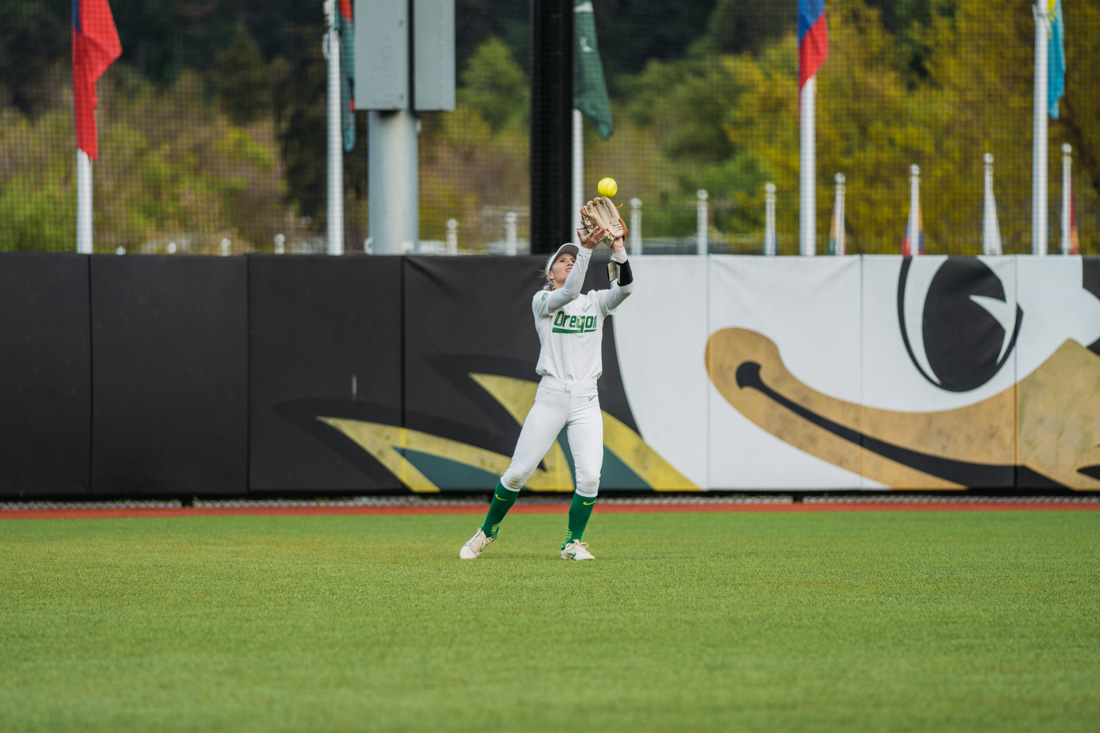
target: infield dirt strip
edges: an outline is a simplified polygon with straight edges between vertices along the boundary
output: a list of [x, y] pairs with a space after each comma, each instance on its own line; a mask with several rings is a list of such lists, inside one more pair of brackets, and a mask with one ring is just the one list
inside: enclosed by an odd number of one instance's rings
[[[1015, 500], [874, 501], [766, 502], [675, 502], [645, 503], [609, 499], [598, 505], [597, 512], [606, 513], [761, 512], [862, 512], [937, 511], [944, 512], [1021, 511], [1100, 511], [1100, 501]], [[258, 504], [254, 506], [236, 504], [231, 506], [154, 507], [68, 507], [0, 509], [0, 519], [49, 519], [152, 518], [218, 516], [313, 516], [336, 515], [482, 515], [487, 509], [488, 503], [461, 503], [434, 502], [421, 505], [302, 505], [286, 506]], [[521, 498], [511, 510], [510, 514], [558, 514], [568, 511], [569, 501], [526, 503]]]

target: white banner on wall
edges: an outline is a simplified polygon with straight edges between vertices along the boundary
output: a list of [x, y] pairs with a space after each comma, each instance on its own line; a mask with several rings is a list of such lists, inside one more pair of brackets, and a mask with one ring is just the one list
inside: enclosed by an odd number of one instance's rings
[[708, 476], [708, 429], [707, 416], [708, 384], [703, 356], [708, 336], [707, 259], [694, 256], [644, 257], [631, 260], [639, 286], [614, 317], [620, 371], [635, 420], [646, 443], [696, 485], [705, 489], [711, 485]]
[[714, 256], [707, 258], [654, 258], [635, 261], [639, 281], [659, 287], [640, 287], [616, 317], [616, 341], [625, 389], [644, 441], [698, 487], [715, 490], [949, 489], [1011, 487], [1100, 489], [1100, 281], [1100, 267], [1077, 258], [982, 257], [917, 257], [767, 258]]
[[1045, 488], [1047, 479], [1070, 488], [1100, 490], [1100, 261], [1095, 258], [1022, 256], [1014, 258], [1017, 269], [1017, 296], [1022, 316], [1016, 363], [1017, 405], [1017, 464], [1026, 468], [1018, 477], [1021, 487]]
[[[825, 264], [808, 258], [711, 257], [708, 360], [711, 487], [737, 489], [860, 489], [859, 444], [821, 433], [783, 401], [791, 400], [814, 409], [814, 394], [826, 394], [851, 405], [858, 405], [860, 394], [859, 258], [830, 258]], [[821, 450], [826, 444], [831, 460], [823, 460]]]
[[[645, 442], [700, 487], [753, 490], [865, 488], [866, 484], [858, 473], [859, 443], [825, 437], [847, 456], [838, 466], [755, 424], [752, 419], [778, 419], [781, 423], [800, 422], [789, 410], [760, 398], [759, 389], [737, 387], [737, 367], [763, 358], [758, 349], [778, 349], [783, 366], [810, 390], [818, 390], [858, 406], [860, 395], [860, 274], [858, 257], [822, 260], [713, 256], [704, 260], [696, 257], [639, 259], [634, 265], [640, 282], [661, 283], [659, 288], [640, 288], [616, 316], [616, 339], [624, 385]], [[734, 405], [742, 393], [766, 408], [762, 416], [757, 408]]]

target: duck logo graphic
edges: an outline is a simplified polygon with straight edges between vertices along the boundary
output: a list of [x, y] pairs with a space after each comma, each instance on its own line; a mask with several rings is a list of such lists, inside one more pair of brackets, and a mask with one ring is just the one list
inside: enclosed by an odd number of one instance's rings
[[[924, 292], [923, 306], [918, 314], [911, 313], [912, 290], [920, 294], [919, 278], [911, 276], [913, 260], [907, 257], [902, 264], [899, 277], [897, 302], [899, 329], [909, 357], [922, 376], [935, 386], [950, 392], [968, 392], [987, 383], [1009, 360], [1018, 337], [1023, 319], [1023, 309], [1006, 295], [1004, 285], [994, 272], [980, 259], [947, 258], [935, 268]], [[918, 327], [910, 327], [914, 319]]]
[[[794, 327], [779, 335], [741, 327], [720, 328], [709, 335], [704, 359], [711, 382], [729, 405], [760, 428], [803, 452], [888, 487], [938, 489], [989, 487], [1100, 489], [1100, 261], [999, 263], [1001, 276], [979, 258], [942, 258], [940, 262], [903, 260], [897, 273], [897, 328], [909, 362], [923, 377], [914, 382], [901, 373], [885, 371], [880, 364], [892, 363], [893, 338], [874, 316], [882, 301], [863, 302], [861, 400], [841, 399], [806, 382], [807, 364], [788, 361], [778, 343], [793, 343]], [[1024, 328], [1028, 309], [1035, 315]], [[1009, 293], [1004, 285], [1015, 276]]]

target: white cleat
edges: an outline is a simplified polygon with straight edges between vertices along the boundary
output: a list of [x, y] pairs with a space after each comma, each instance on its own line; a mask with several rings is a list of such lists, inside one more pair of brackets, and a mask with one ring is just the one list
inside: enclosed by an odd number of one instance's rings
[[477, 559], [483, 550], [490, 542], [494, 541], [494, 538], [486, 536], [480, 527], [472, 538], [464, 544], [460, 551], [459, 556], [462, 559]]
[[574, 541], [565, 545], [561, 552], [562, 559], [571, 560], [591, 560], [596, 558], [587, 550], [587, 543]]

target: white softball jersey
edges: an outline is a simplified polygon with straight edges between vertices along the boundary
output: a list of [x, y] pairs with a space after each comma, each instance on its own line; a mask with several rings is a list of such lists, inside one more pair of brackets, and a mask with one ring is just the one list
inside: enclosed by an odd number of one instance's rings
[[602, 332], [604, 319], [613, 313], [629, 294], [632, 286], [620, 287], [616, 280], [609, 289], [591, 291], [577, 296], [591, 258], [591, 251], [580, 247], [574, 267], [562, 289], [553, 291], [542, 291], [533, 295], [532, 306], [536, 328], [542, 347], [535, 371], [541, 376], [552, 377], [565, 382], [583, 382], [597, 379], [602, 373]]
[[[609, 289], [579, 294], [591, 256], [590, 250], [580, 249], [574, 266], [561, 289], [536, 293], [531, 303], [542, 348], [536, 370], [542, 377], [536, 393], [535, 402], [524, 421], [510, 465], [500, 479], [506, 489], [517, 491], [525, 484], [564, 426], [574, 461], [576, 493], [586, 497], [595, 497], [598, 491], [603, 458], [603, 423], [596, 381], [602, 373], [602, 330], [604, 321], [631, 292], [632, 284], [621, 288], [616, 280]], [[617, 261], [625, 261], [625, 255], [617, 255]]]

